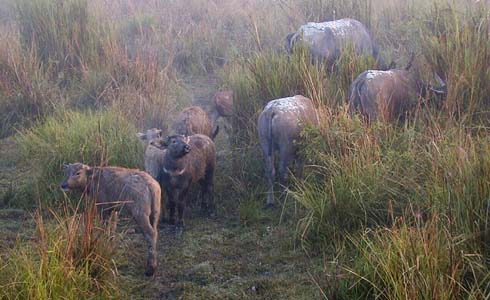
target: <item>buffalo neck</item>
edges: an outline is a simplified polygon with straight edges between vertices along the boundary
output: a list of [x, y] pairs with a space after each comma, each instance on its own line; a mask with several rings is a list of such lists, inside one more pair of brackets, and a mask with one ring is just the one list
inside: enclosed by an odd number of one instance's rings
[[164, 167], [167, 171], [176, 172], [177, 172], [185, 168], [185, 161], [186, 155], [185, 155], [178, 157], [173, 156], [169, 153], [167, 152], [164, 159]]

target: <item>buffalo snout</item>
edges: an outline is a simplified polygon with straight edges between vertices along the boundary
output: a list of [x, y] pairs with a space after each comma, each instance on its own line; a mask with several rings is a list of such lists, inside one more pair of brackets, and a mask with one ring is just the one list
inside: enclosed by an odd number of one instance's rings
[[66, 192], [70, 190], [69, 186], [67, 181], [66, 180], [64, 181], [60, 184], [60, 188], [64, 191]]

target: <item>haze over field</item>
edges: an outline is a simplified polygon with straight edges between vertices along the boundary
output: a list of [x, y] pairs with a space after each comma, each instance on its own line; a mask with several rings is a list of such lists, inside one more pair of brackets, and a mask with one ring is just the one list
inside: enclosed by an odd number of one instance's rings
[[[0, 0], [0, 299], [400, 299], [481, 300], [490, 298], [490, 17], [490, 1], [458, 0], [324, 0], [304, 1], [182, 0], [162, 1], [140, 0]], [[214, 105], [213, 95], [219, 91], [233, 91], [232, 115], [219, 117], [217, 135], [214, 186], [215, 217], [200, 214], [199, 184], [190, 189], [183, 234], [179, 236], [167, 222], [158, 224], [157, 265], [154, 276], [144, 277], [147, 247], [140, 229], [129, 215], [103, 222], [93, 202], [79, 193], [62, 191], [63, 163], [81, 162], [91, 166], [115, 166], [144, 169], [145, 145], [136, 134], [157, 127], [164, 138], [174, 132], [180, 111], [194, 104], [209, 112]], [[302, 178], [292, 163], [286, 187], [274, 184], [276, 207], [265, 210], [268, 189], [257, 121], [269, 101], [300, 94], [312, 100], [320, 124], [306, 127], [294, 144], [306, 164]], [[361, 22], [376, 49], [359, 55], [355, 45], [345, 45], [327, 60], [310, 47], [300, 28], [306, 23], [333, 21], [349, 17]], [[417, 80], [409, 109], [382, 105], [382, 94], [360, 97], [379, 70], [365, 73], [351, 90], [351, 84], [366, 70], [379, 69], [393, 61], [392, 68], [405, 69]], [[367, 101], [377, 101], [376, 120], [367, 111]], [[169, 201], [164, 194], [162, 208]], [[320, 25], [308, 25], [317, 31]]]

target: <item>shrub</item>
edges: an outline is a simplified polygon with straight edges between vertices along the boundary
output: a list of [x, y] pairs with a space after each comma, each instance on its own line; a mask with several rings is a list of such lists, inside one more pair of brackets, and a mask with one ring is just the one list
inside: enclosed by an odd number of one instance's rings
[[290, 193], [306, 210], [306, 217], [301, 221], [300, 226], [303, 237], [317, 242], [320, 247], [327, 246], [334, 241], [340, 240], [349, 232], [355, 232], [363, 227], [389, 224], [394, 216], [400, 216], [409, 204], [418, 206], [422, 205], [425, 192], [422, 187], [424, 177], [429, 171], [424, 169], [425, 156], [413, 154], [419, 151], [418, 144], [413, 142], [414, 136], [422, 139], [411, 129], [401, 130], [388, 124], [377, 123], [371, 127], [365, 127], [358, 120], [349, 118], [343, 111], [335, 114], [322, 113], [320, 128], [308, 128], [303, 133], [304, 141], [300, 147], [308, 162], [305, 181], [296, 181]]
[[472, 133], [450, 125], [445, 128], [433, 124], [429, 126], [417, 123], [402, 128], [395, 125], [379, 123], [366, 127], [355, 118], [348, 118], [343, 111], [334, 114], [322, 113], [320, 128], [309, 128], [303, 132], [304, 142], [301, 150], [310, 163], [305, 180], [296, 182], [290, 193], [306, 210], [306, 216], [300, 225], [304, 237], [319, 242], [320, 248], [334, 241], [367, 226], [389, 225], [394, 217], [401, 216], [410, 205], [426, 218], [433, 213], [448, 215], [455, 232], [464, 235], [467, 243], [472, 242], [472, 250], [478, 253], [487, 253], [489, 238], [489, 217], [488, 213], [490, 194], [486, 183], [490, 177], [488, 159], [488, 142], [484, 130]]
[[34, 182], [30, 183], [36, 185], [39, 191], [38, 195], [42, 201], [50, 199], [60, 199], [61, 190], [58, 186], [62, 176], [62, 163], [79, 161], [91, 165], [116, 165], [124, 167], [141, 167], [143, 155], [142, 146], [136, 136], [136, 128], [130, 123], [117, 111], [88, 112], [83, 113], [68, 111], [61, 111], [31, 129], [23, 131], [17, 139], [20, 149], [21, 163], [28, 165], [34, 175]]

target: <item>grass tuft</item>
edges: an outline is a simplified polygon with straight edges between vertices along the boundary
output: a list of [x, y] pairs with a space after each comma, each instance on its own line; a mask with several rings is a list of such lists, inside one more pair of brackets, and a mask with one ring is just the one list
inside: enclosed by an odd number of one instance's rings
[[18, 136], [17, 141], [20, 149], [21, 163], [29, 165], [32, 170], [33, 180], [27, 185], [33, 185], [38, 188], [38, 192], [34, 199], [49, 200], [62, 199], [59, 185], [62, 175], [62, 164], [72, 162], [82, 162], [89, 165], [115, 165], [132, 168], [142, 167], [143, 149], [136, 136], [136, 128], [128, 122], [122, 114], [116, 111], [94, 112], [82, 113], [67, 111], [61, 112], [32, 128], [23, 132]]

